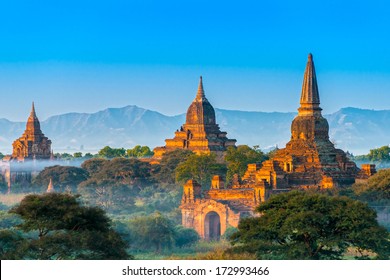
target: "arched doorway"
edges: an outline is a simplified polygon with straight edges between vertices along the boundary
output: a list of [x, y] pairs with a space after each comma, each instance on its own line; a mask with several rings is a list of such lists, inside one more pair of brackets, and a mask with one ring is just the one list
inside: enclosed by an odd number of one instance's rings
[[206, 215], [204, 222], [204, 235], [206, 240], [219, 240], [219, 239], [221, 235], [221, 228], [220, 217], [216, 212], [212, 211]]

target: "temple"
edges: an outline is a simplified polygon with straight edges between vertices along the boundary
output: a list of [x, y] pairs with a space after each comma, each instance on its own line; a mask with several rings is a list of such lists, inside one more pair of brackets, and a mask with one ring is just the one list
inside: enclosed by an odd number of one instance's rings
[[192, 228], [196, 230], [201, 238], [208, 240], [215, 240], [220, 238], [226, 231], [227, 227], [237, 227], [241, 218], [253, 216], [255, 207], [266, 200], [269, 193], [263, 185], [250, 186], [246, 185], [241, 185], [237, 182], [233, 182], [233, 185], [226, 186], [220, 176], [214, 176], [211, 183], [211, 188], [208, 190], [202, 190], [201, 186], [194, 180], [189, 180], [183, 187], [183, 194], [180, 207], [182, 214], [182, 225], [188, 228]]
[[40, 123], [36, 115], [34, 103], [33, 102], [31, 112], [26, 125], [26, 129], [22, 136], [13, 142], [13, 152], [11, 158], [18, 161], [22, 161], [30, 159], [50, 159], [51, 155], [51, 142], [42, 132], [40, 127]]
[[215, 112], [213, 107], [206, 98], [203, 87], [202, 77], [201, 76], [196, 97], [188, 109], [186, 116], [186, 122], [180, 129], [176, 131], [174, 139], [165, 139], [166, 145], [163, 147], [158, 147], [154, 149], [154, 158], [161, 158], [164, 153], [178, 149], [187, 149], [199, 154], [206, 154], [215, 153], [219, 159], [223, 159], [223, 155], [228, 146], [235, 146], [236, 140], [226, 138], [227, 132], [221, 132], [216, 120]]
[[313, 57], [310, 53], [309, 55], [304, 76], [299, 108], [298, 109], [298, 114], [293, 121], [291, 127], [291, 140], [287, 143], [285, 148], [277, 150], [272, 159], [264, 162], [260, 165], [250, 165], [242, 180], [255, 183], [262, 182], [268, 185], [272, 189], [276, 190], [296, 188], [327, 188], [347, 186], [353, 184], [355, 180], [361, 173], [360, 169], [356, 167], [355, 163], [349, 160], [345, 152], [335, 148], [334, 144], [329, 140], [329, 126], [327, 120], [321, 115], [320, 100]]
[[56, 164], [51, 147], [51, 141], [41, 132], [40, 123], [36, 115], [34, 103], [33, 103], [30, 115], [27, 121], [26, 128], [22, 136], [13, 142], [13, 153], [4, 157], [0, 162], [0, 172], [7, 183], [8, 187], [8, 192], [11, 192], [11, 185], [16, 184], [22, 186], [29, 185], [31, 182], [33, 177], [46, 167]]
[[272, 195], [296, 189], [317, 189], [341, 187], [353, 184], [356, 180], [364, 180], [375, 173], [375, 165], [365, 164], [361, 170], [350, 160], [342, 150], [336, 148], [329, 139], [329, 126], [327, 120], [321, 115], [320, 101], [315, 69], [312, 55], [309, 53], [302, 89], [298, 115], [293, 121], [291, 127], [291, 139], [284, 149], [277, 150], [272, 158], [261, 164], [257, 163], [249, 164], [246, 172], [241, 180], [236, 174], [231, 184], [225, 185], [219, 176], [213, 177], [210, 190], [203, 190], [197, 182], [190, 180], [183, 187], [183, 195], [180, 207], [182, 214], [182, 226], [195, 229], [201, 237], [207, 240], [216, 239], [223, 235], [228, 227], [237, 227], [240, 219], [253, 214], [254, 208], [264, 202]]

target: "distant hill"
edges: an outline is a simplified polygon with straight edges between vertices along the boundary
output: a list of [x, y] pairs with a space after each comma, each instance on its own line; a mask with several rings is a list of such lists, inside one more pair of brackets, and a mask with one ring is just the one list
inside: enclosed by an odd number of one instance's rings
[[[185, 115], [167, 116], [157, 112], [133, 106], [128, 106], [121, 108], [111, 108], [91, 114], [81, 113], [70, 113], [51, 117], [41, 123], [42, 130], [52, 141], [54, 150], [60, 152], [66, 151], [70, 152], [82, 150], [86, 152], [90, 151], [94, 152], [107, 145], [114, 147], [121, 147], [130, 148], [137, 144], [153, 147], [164, 145], [164, 139], [173, 137], [174, 133], [185, 121]], [[359, 154], [367, 153], [370, 148], [382, 146], [390, 143], [390, 110], [377, 111], [353, 108], [344, 108], [334, 113], [324, 116], [329, 120], [330, 130], [330, 138], [336, 143], [337, 147]], [[240, 111], [216, 109], [217, 121], [223, 131], [228, 131], [228, 137], [237, 139], [238, 144], [259, 145], [263, 150], [277, 145], [282, 148], [290, 138], [290, 125], [296, 113], [273, 113]], [[9, 153], [12, 148], [12, 142], [22, 134], [25, 128], [25, 123], [19, 122], [12, 122], [6, 119], [0, 119], [0, 152]]]

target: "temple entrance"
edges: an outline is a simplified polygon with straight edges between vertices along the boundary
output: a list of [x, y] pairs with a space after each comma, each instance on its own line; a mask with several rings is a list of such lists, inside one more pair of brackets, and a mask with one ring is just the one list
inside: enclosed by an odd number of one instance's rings
[[204, 225], [204, 235], [206, 240], [219, 240], [221, 235], [221, 228], [220, 217], [216, 212], [212, 211], [207, 214], [205, 218]]

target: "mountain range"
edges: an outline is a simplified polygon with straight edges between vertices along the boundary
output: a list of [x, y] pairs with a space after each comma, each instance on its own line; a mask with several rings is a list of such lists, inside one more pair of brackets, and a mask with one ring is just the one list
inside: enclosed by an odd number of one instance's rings
[[[121, 108], [110, 108], [94, 113], [70, 113], [53, 116], [41, 122], [41, 127], [44, 134], [52, 140], [52, 147], [55, 152], [95, 152], [105, 146], [130, 148], [136, 145], [146, 145], [152, 148], [164, 145], [165, 138], [172, 138], [175, 132], [185, 121], [185, 114], [174, 116], [167, 116], [157, 112], [131, 105]], [[390, 144], [390, 110], [372, 110], [353, 108], [348, 107], [324, 116], [328, 119], [330, 127], [330, 138], [337, 147], [356, 154], [366, 154], [370, 149]], [[290, 124], [297, 113], [263, 112], [254, 112], [216, 109], [217, 122], [223, 131], [229, 132], [227, 137], [237, 139], [237, 144], [259, 145], [261, 149], [266, 150], [276, 146], [283, 147], [290, 138]], [[25, 122], [13, 122], [1, 117], [0, 122], [0, 152], [7, 155], [12, 149], [12, 142], [23, 134], [25, 127]]]

